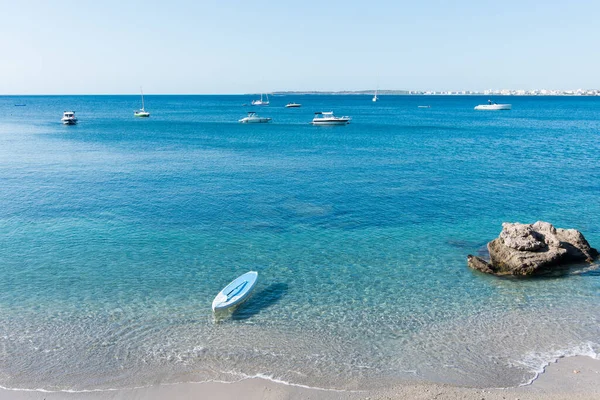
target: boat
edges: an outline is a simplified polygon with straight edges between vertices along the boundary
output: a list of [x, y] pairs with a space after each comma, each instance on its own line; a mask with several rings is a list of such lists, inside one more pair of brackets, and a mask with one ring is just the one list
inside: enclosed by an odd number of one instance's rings
[[261, 92], [261, 95], [260, 100], [254, 100], [250, 103], [254, 106], [268, 106], [269, 104], [268, 94], [266, 94], [266, 100], [263, 100], [263, 95]]
[[239, 305], [249, 297], [255, 287], [258, 275], [258, 272], [254, 271], [250, 271], [235, 279], [221, 290], [214, 299], [212, 303], [212, 310], [215, 312], [228, 309]]
[[27, 105], [25, 104], [16, 104], [13, 106], [18, 107], [23, 107]]
[[289, 103], [284, 107], [289, 108], [297, 108], [301, 107], [301, 104], [292, 102]]
[[239, 120], [240, 123], [266, 123], [271, 122], [272, 119], [270, 118], [265, 117], [261, 117], [256, 114], [256, 112], [248, 112], [247, 116]]
[[478, 105], [473, 109], [478, 110], [511, 110], [512, 106], [511, 104], [499, 104], [490, 100], [488, 100], [488, 104]]
[[351, 118], [347, 116], [339, 117], [334, 116], [332, 111], [328, 112], [316, 112], [312, 122], [313, 125], [345, 125], [350, 122]]
[[75, 125], [78, 121], [75, 115], [75, 111], [64, 111], [63, 116], [60, 121], [65, 125]]
[[145, 112], [144, 103], [144, 98], [142, 89], [140, 87], [141, 95], [142, 105], [141, 109], [134, 111], [134, 116], [137, 117], [149, 117], [150, 115], [150, 113], [146, 111]]
[[431, 108], [431, 106], [429, 105], [419, 105], [418, 108]]
[[376, 89], [374, 96], [372, 99], [373, 102], [377, 102], [379, 99], [377, 95], [378, 89]]

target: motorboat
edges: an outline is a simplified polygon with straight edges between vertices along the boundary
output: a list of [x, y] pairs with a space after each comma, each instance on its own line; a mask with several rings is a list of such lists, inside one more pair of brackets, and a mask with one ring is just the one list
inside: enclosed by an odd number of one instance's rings
[[312, 122], [313, 125], [345, 125], [349, 123], [351, 118], [347, 116], [339, 117], [334, 116], [333, 112], [331, 111], [329, 112], [316, 112]]
[[489, 100], [488, 99], [488, 104], [478, 105], [473, 109], [478, 110], [511, 110], [512, 106], [511, 104], [499, 104], [493, 101]]
[[146, 111], [145, 110], [144, 105], [144, 101], [143, 92], [141, 88], [140, 87], [141, 93], [142, 106], [141, 109], [134, 111], [134, 116], [137, 117], [149, 117], [150, 115], [150, 113]]
[[273, 119], [265, 117], [261, 117], [256, 114], [256, 112], [248, 112], [247, 116], [239, 120], [240, 123], [268, 123]]
[[75, 115], [75, 111], [64, 111], [63, 116], [60, 121], [65, 125], [75, 125], [78, 121]]
[[297, 108], [301, 107], [301, 104], [292, 102], [289, 103], [284, 107], [289, 108]]
[[212, 310], [215, 312], [228, 309], [241, 304], [249, 297], [256, 284], [258, 272], [254, 271], [250, 271], [235, 279], [221, 290], [214, 299], [212, 303]]
[[254, 106], [268, 106], [270, 103], [268, 98], [268, 94], [266, 94], [266, 100], [263, 100], [263, 95], [261, 92], [261, 95], [260, 100], [254, 100], [250, 103]]
[[431, 108], [431, 106], [429, 105], [419, 105], [418, 108]]

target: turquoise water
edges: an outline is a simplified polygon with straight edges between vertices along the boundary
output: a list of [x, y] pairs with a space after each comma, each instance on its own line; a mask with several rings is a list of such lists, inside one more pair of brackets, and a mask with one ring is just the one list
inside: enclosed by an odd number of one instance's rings
[[[600, 98], [501, 98], [514, 105], [509, 112], [474, 112], [473, 107], [488, 98], [454, 97], [383, 96], [376, 104], [367, 96], [284, 96], [271, 98], [271, 106], [255, 110], [274, 119], [270, 125], [242, 125], [235, 122], [244, 115], [253, 96], [145, 96], [150, 119], [133, 119], [133, 110], [139, 107], [139, 96], [43, 96], [39, 97], [0, 97], [0, 360], [0, 387], [58, 390], [106, 389], [214, 379], [227, 381], [257, 375], [305, 385], [344, 389], [377, 387], [404, 380], [425, 380], [486, 387], [513, 386], [529, 382], [547, 362], [566, 354], [600, 354], [600, 273], [595, 265], [576, 266], [561, 276], [533, 280], [499, 279], [468, 270], [465, 255], [481, 253], [505, 221], [533, 222], [540, 220], [582, 231], [592, 246], [600, 248]], [[229, 317], [215, 322], [209, 305], [224, 285], [247, 270], [258, 270], [259, 280], [253, 298]], [[354, 118], [348, 127], [314, 127], [308, 124], [314, 111], [331, 111]], [[78, 126], [62, 126], [59, 119], [67, 108], [77, 111]], [[300, 109], [283, 109], [290, 100], [304, 103]]]

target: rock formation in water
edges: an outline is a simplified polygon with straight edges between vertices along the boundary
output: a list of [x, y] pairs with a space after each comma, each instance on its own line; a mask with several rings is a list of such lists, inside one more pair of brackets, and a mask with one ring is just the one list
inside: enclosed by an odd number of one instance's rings
[[574, 229], [558, 229], [546, 222], [539, 221], [533, 224], [509, 223], [503, 223], [503, 228], [498, 238], [488, 243], [487, 247], [490, 255], [490, 262], [472, 255], [468, 255], [467, 260], [469, 267], [487, 273], [498, 275], [512, 275], [529, 276], [543, 271], [547, 271], [554, 267], [572, 263], [591, 262], [598, 257], [598, 251], [590, 246], [582, 234]]

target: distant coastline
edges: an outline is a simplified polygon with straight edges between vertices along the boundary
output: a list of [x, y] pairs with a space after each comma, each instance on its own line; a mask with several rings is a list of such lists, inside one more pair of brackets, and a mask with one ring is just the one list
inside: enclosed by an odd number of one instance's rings
[[[510, 90], [506, 89], [500, 90], [490, 90], [480, 91], [471, 91], [467, 90], [461, 91], [425, 91], [403, 90], [377, 90], [379, 95], [446, 95], [485, 96], [489, 95], [504, 96], [600, 96], [600, 89], [553, 90], [542, 89], [538, 90]], [[270, 94], [274, 95], [371, 95], [375, 92], [375, 88], [370, 90], [350, 91], [275, 91]]]
[[[527, 96], [576, 96], [591, 97], [600, 96], [600, 89], [555, 90], [550, 90], [542, 89], [540, 90], [512, 90], [456, 91], [426, 91], [404, 90], [377, 90], [378, 95], [414, 96]], [[313, 95], [366, 95], [371, 96], [375, 93], [375, 89], [370, 90], [348, 91], [280, 91], [262, 92], [274, 96]], [[139, 96], [139, 94], [133, 93], [59, 93], [31, 94], [21, 93], [17, 94], [13, 93], [1, 94], [0, 92], [0, 97], [49, 97], [72, 96]], [[146, 93], [146, 95], [155, 96], [253, 96], [259, 94], [259, 92], [248, 92], [246, 93]]]
[[[371, 90], [351, 91], [278, 91], [272, 92], [272, 95], [372, 95], [375, 91], [375, 89]], [[378, 90], [378, 94], [389, 95], [408, 95], [412, 94], [411, 91], [405, 90]]]

